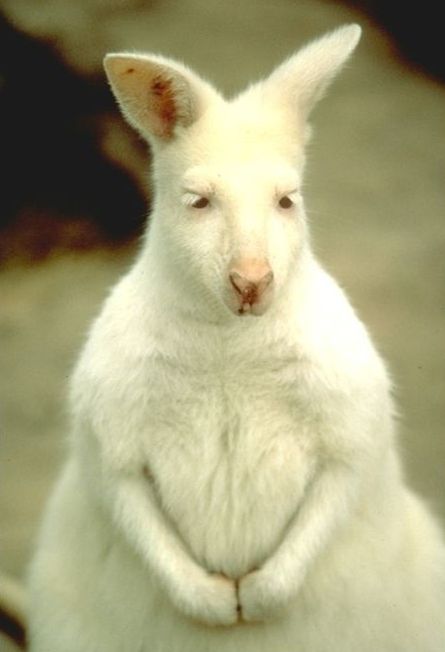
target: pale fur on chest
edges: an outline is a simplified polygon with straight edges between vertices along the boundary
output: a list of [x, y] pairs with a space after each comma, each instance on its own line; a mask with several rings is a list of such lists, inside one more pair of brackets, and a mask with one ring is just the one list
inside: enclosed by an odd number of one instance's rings
[[299, 413], [297, 401], [291, 397], [285, 387], [272, 385], [266, 371], [260, 381], [254, 382], [248, 375], [227, 379], [207, 374], [202, 379], [190, 378], [188, 387], [179, 396], [169, 391], [164, 400], [157, 401], [153, 408], [156, 413], [143, 445], [147, 471], [150, 479], [155, 485], [160, 503], [197, 559], [204, 567], [236, 578], [257, 567], [271, 554], [281, 539], [287, 524], [296, 511], [315, 466], [314, 440], [309, 435], [307, 425]]

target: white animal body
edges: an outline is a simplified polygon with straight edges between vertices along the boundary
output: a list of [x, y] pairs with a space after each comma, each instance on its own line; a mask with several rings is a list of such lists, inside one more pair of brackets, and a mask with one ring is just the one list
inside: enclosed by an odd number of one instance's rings
[[394, 438], [390, 384], [385, 367], [344, 294], [311, 254], [301, 191], [308, 113], [357, 43], [361, 30], [352, 24], [324, 36], [297, 53], [266, 79], [229, 102], [183, 65], [158, 56], [129, 54], [108, 55], [105, 69], [126, 118], [150, 141], [154, 152], [155, 203], [148, 234], [134, 266], [113, 290], [91, 331], [72, 381], [73, 432], [69, 458], [49, 504], [31, 570], [30, 652], [443, 652], [445, 648], [445, 557], [441, 534], [426, 508], [404, 485]]

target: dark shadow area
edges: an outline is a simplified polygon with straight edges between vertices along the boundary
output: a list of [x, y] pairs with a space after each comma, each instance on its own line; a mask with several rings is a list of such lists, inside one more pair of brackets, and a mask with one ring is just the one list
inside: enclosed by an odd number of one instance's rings
[[0, 260], [13, 255], [17, 242], [35, 258], [46, 255], [62, 238], [75, 248], [89, 246], [98, 240], [121, 241], [137, 233], [146, 217], [146, 202], [130, 174], [122, 167], [106, 158], [100, 147], [101, 122], [105, 116], [115, 112], [115, 103], [104, 79], [81, 77], [65, 64], [52, 44], [40, 41], [16, 29], [0, 14], [0, 132], [3, 179], [0, 201], [0, 227], [1, 233]]
[[422, 71], [432, 77], [442, 82], [445, 82], [445, 41], [443, 33], [443, 4], [433, 0], [426, 0], [422, 2], [411, 2], [401, 3], [384, 0], [347, 0], [346, 4], [362, 11], [388, 33], [399, 53], [409, 65]]
[[21, 649], [26, 649], [26, 632], [23, 625], [14, 618], [0, 609], [0, 631], [4, 634]]

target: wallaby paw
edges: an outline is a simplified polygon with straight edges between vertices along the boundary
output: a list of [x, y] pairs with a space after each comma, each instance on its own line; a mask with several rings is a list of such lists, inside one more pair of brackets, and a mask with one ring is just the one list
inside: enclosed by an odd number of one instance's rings
[[257, 622], [271, 619], [276, 616], [285, 609], [289, 601], [288, 595], [284, 590], [280, 590], [276, 584], [265, 571], [259, 570], [248, 574], [240, 582], [238, 593], [242, 620], [249, 622]]
[[207, 574], [203, 573], [201, 578], [193, 583], [193, 587], [189, 586], [186, 599], [180, 601], [179, 607], [183, 613], [195, 620], [211, 626], [227, 626], [234, 625], [238, 620], [238, 602], [236, 589], [234, 581], [220, 574]]

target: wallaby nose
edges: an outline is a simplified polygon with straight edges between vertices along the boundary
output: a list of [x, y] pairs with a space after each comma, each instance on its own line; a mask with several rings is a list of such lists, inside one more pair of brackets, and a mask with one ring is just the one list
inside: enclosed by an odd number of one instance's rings
[[251, 261], [245, 261], [232, 266], [229, 275], [230, 281], [241, 300], [241, 305], [248, 304], [252, 305], [258, 301], [267, 288], [273, 282], [273, 272], [267, 262]]

